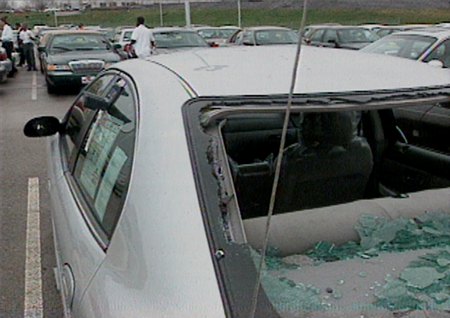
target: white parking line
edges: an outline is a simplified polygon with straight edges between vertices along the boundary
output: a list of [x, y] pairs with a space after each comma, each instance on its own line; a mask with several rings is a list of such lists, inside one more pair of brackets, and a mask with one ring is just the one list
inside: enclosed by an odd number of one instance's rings
[[31, 98], [33, 100], [37, 100], [37, 77], [36, 73], [38, 72], [32, 72], [32, 81]]
[[25, 277], [25, 289], [24, 312], [24, 318], [43, 318], [42, 285], [41, 268], [41, 257], [40, 234], [40, 218], [39, 195], [39, 178], [28, 178], [28, 196], [26, 244]]

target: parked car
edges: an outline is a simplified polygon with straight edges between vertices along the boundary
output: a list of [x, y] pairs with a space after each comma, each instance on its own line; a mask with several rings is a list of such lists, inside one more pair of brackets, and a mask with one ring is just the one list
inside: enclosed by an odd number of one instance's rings
[[[110, 316], [117, 317], [297, 317], [306, 313], [316, 317], [335, 317], [339, 312], [346, 317], [379, 317], [402, 311], [402, 317], [412, 317], [424, 308], [448, 310], [449, 267], [448, 237], [450, 182], [450, 156], [405, 143], [395, 123], [392, 108], [448, 101], [450, 90], [447, 71], [413, 61], [350, 51], [304, 47], [293, 98], [288, 97], [296, 46], [272, 46], [192, 50], [155, 56], [150, 60], [135, 59], [116, 64], [100, 74], [75, 100], [64, 119], [41, 117], [30, 120], [23, 130], [30, 137], [49, 136], [49, 184], [57, 263], [56, 275], [66, 314], [74, 318]], [[275, 167], [279, 161], [281, 167], [274, 214], [269, 223], [267, 216]], [[279, 151], [288, 100], [292, 100], [291, 115], [286, 127], [284, 152]], [[265, 233], [270, 233], [266, 265], [260, 266]]]
[[309, 45], [334, 48], [352, 49], [357, 50], [379, 39], [376, 33], [363, 27], [355, 26], [339, 26], [327, 25], [325, 26], [315, 26], [304, 38], [304, 42]]
[[388, 36], [384, 37], [361, 50], [363, 52], [390, 55], [426, 62], [437, 61], [442, 67], [450, 67], [450, 30], [438, 27], [430, 28], [405, 31], [399, 33], [395, 33]]
[[12, 61], [7, 57], [6, 50], [2, 47], [0, 47], [0, 83], [6, 82], [8, 74], [11, 72], [12, 68]]
[[158, 53], [182, 49], [200, 47], [208, 47], [208, 44], [196, 31], [188, 29], [173, 27], [159, 27], [157, 28], [153, 28], [152, 31], [155, 42], [155, 52]]
[[376, 30], [377, 35], [381, 37], [383, 37], [393, 33], [412, 30], [428, 28], [431, 25], [427, 24], [406, 24], [402, 25], [388, 25], [382, 26]]
[[249, 27], [242, 30], [238, 31], [228, 39], [227, 43], [231, 45], [241, 45], [252, 46], [284, 44], [296, 44], [298, 41], [298, 34], [292, 30], [288, 28], [275, 26], [260, 26], [256, 27]]
[[62, 31], [50, 31], [47, 38], [44, 46], [39, 46], [38, 48], [41, 65], [46, 81], [48, 93], [55, 93], [61, 87], [80, 87], [89, 83], [102, 70], [106, 67], [121, 60], [121, 56], [113, 47], [102, 33], [96, 31], [70, 30], [64, 30]]
[[117, 32], [114, 38], [114, 44], [119, 45], [120, 45], [120, 48], [124, 48], [127, 44], [131, 43], [131, 37], [133, 32], [135, 28], [130, 28], [132, 27], [128, 28], [124, 28]]
[[242, 28], [231, 26], [223, 26], [221, 27], [198, 27], [194, 29], [202, 38], [204, 38], [207, 43], [214, 46], [221, 46], [225, 45], [228, 39], [234, 34]]

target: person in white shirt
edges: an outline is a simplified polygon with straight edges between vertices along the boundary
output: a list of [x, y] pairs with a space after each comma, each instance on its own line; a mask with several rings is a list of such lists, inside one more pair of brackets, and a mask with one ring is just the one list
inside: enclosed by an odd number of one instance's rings
[[143, 17], [137, 17], [137, 26], [133, 32], [131, 38], [131, 43], [138, 58], [143, 59], [150, 57], [154, 43], [153, 35], [150, 29], [149, 29], [144, 25], [145, 21]]
[[35, 58], [34, 49], [33, 34], [28, 28], [27, 24], [23, 23], [19, 36], [22, 41], [24, 53], [27, 63], [28, 67], [27, 71], [36, 71]]
[[[12, 53], [14, 49], [13, 38], [13, 31], [10, 25], [7, 23], [6, 18], [0, 18], [0, 26], [3, 28], [1, 40], [2, 42], [2, 46], [5, 48], [7, 56], [10, 60], [14, 60], [12, 58]], [[9, 77], [14, 76], [12, 75], [18, 71], [13, 62], [12, 70], [8, 75]]]

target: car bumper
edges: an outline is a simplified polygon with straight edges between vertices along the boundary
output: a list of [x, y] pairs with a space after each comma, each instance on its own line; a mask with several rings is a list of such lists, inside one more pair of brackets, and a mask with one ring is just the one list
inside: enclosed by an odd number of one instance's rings
[[7, 73], [9, 73], [12, 69], [12, 67], [13, 65], [11, 60], [7, 59], [8, 60], [0, 61], [0, 65], [4, 67], [5, 68]]
[[69, 72], [58, 71], [60, 72], [48, 72], [46, 76], [47, 80], [51, 85], [60, 87], [61, 86], [82, 86], [88, 84], [95, 78], [98, 73], [76, 74]]
[[0, 83], [2, 83], [6, 81], [7, 80], [7, 76], [8, 72], [7, 72], [5, 67], [4, 66], [0, 64]]

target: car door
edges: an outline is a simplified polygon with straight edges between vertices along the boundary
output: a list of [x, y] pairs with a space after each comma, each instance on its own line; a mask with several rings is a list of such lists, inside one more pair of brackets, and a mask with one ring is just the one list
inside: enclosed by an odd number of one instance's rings
[[[450, 151], [437, 148], [433, 138], [417, 138], [408, 139], [404, 132], [404, 128], [409, 130], [418, 137], [423, 131], [423, 121], [420, 120], [407, 122], [400, 120], [398, 112], [385, 111], [382, 115], [383, 121], [390, 124], [384, 124], [384, 132], [386, 143], [382, 148], [384, 148], [380, 167], [380, 184], [390, 190], [386, 194], [400, 197], [406, 193], [438, 188], [450, 187]], [[413, 108], [410, 113], [422, 118], [424, 111], [417, 111], [417, 108]], [[417, 129], [405, 126], [413, 124], [417, 124]], [[440, 140], [444, 141], [449, 144], [447, 140], [441, 136]], [[440, 129], [437, 125], [432, 128]]]
[[[131, 169], [131, 154], [134, 146], [135, 98], [129, 87], [130, 83], [117, 74], [111, 73], [99, 77], [78, 97], [65, 118], [63, 131], [59, 140], [53, 140], [50, 180], [53, 213], [53, 217], [58, 283], [63, 299], [66, 314], [76, 313], [78, 305], [92, 277], [105, 258], [108, 245], [120, 215], [128, 186], [128, 180]], [[119, 138], [124, 131], [131, 132], [131, 137]]]

